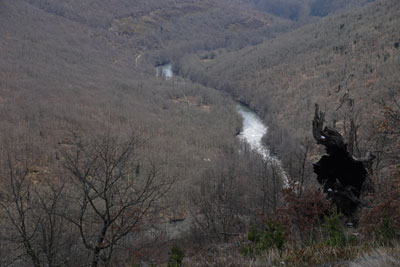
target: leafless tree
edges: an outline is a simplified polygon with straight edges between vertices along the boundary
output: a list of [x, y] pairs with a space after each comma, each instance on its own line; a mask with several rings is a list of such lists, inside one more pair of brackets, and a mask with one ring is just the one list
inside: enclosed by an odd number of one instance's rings
[[397, 162], [400, 160], [399, 153], [399, 149], [400, 143], [399, 139], [400, 133], [400, 94], [398, 91], [391, 89], [389, 93], [389, 100], [387, 101], [382, 100], [382, 104], [384, 112], [384, 118], [380, 126], [380, 133], [382, 134], [390, 140], [390, 146], [387, 146], [386, 152], [387, 156], [391, 159], [392, 162]]
[[260, 219], [264, 220], [267, 217], [271, 216], [280, 203], [281, 201], [281, 190], [283, 186], [283, 181], [281, 169], [276, 161], [268, 158], [266, 159], [260, 155], [254, 155], [250, 158], [252, 166], [249, 175], [249, 183], [250, 187], [248, 196], [252, 203], [250, 207], [254, 212], [256, 216], [255, 220]]
[[307, 137], [303, 139], [298, 141], [298, 144], [297, 144], [291, 148], [291, 153], [288, 157], [286, 166], [290, 179], [302, 185], [311, 182], [309, 178], [311, 177], [312, 171], [312, 163], [310, 159], [310, 154], [312, 154], [313, 143], [311, 139]]
[[230, 236], [235, 236], [243, 230], [244, 224], [244, 220], [243, 213], [245, 205], [244, 200], [244, 194], [245, 190], [243, 182], [243, 177], [241, 177], [237, 159], [230, 158], [222, 160], [215, 169], [211, 169], [206, 172], [200, 188], [200, 193], [193, 195], [193, 202], [199, 209], [197, 214], [193, 214], [195, 225], [206, 236], [211, 240], [228, 240]]
[[68, 266], [70, 259], [74, 256], [72, 252], [75, 242], [74, 235], [70, 230], [68, 223], [60, 214], [64, 214], [66, 207], [62, 197], [62, 193], [64, 189], [64, 184], [50, 179], [40, 171], [30, 168], [29, 161], [26, 157], [20, 158], [15, 153], [9, 152], [2, 161], [1, 167], [0, 212], [3, 230], [1, 236], [2, 242], [9, 246], [15, 245], [12, 255], [9, 255], [9, 260], [3, 264], [16, 264], [19, 266], [23, 265], [28, 260], [30, 264], [36, 267], [43, 266]]
[[157, 212], [157, 203], [171, 187], [171, 181], [163, 175], [161, 169], [152, 163], [146, 163], [139, 158], [138, 152], [143, 144], [138, 136], [132, 135], [128, 138], [124, 138], [113, 135], [109, 132], [96, 137], [84, 138], [74, 135], [72, 145], [64, 150], [65, 168], [70, 172], [71, 190], [69, 194], [71, 204], [66, 218], [77, 228], [85, 248], [91, 252], [90, 266], [98, 266], [102, 260], [105, 267], [109, 265], [114, 251], [122, 242], [126, 247], [126, 238], [131, 238], [135, 231], [143, 230], [150, 219], [153, 212]]

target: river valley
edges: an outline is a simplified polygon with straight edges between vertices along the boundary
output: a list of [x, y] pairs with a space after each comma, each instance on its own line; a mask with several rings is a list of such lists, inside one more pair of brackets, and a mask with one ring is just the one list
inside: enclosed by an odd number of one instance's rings
[[[282, 167], [281, 162], [276, 157], [272, 155], [267, 147], [263, 144], [262, 139], [265, 134], [267, 134], [268, 128], [264, 123], [260, 117], [254, 111], [240, 103], [237, 102], [236, 110], [243, 120], [242, 129], [238, 136], [239, 140], [248, 144], [252, 150], [260, 154], [263, 158], [276, 166], [280, 171], [284, 184], [288, 185], [288, 179], [286, 174]], [[156, 76], [163, 77], [167, 80], [171, 79], [174, 75], [171, 63], [162, 65], [156, 66]]]

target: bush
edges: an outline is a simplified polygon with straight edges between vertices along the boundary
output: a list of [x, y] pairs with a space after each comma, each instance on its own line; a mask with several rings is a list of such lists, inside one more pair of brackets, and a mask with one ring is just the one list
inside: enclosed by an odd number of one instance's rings
[[330, 216], [324, 215], [324, 222], [322, 226], [322, 229], [324, 234], [324, 238], [322, 242], [322, 244], [326, 246], [337, 247], [343, 247], [347, 245], [349, 240], [346, 234], [345, 228], [342, 224], [341, 220], [343, 216], [341, 213], [332, 213]]
[[398, 236], [397, 230], [395, 226], [390, 218], [386, 217], [379, 225], [379, 226], [374, 232], [376, 238], [379, 245], [388, 246], [393, 246], [393, 240], [395, 240]]
[[283, 249], [286, 241], [283, 228], [281, 224], [277, 222], [271, 221], [267, 221], [265, 224], [265, 229], [259, 230], [254, 226], [251, 227], [248, 233], [248, 239], [251, 243], [241, 248], [241, 253], [245, 255], [249, 255], [253, 256], [258, 255], [265, 251], [270, 250], [268, 249], [275, 248], [281, 250]]
[[169, 254], [168, 267], [178, 267], [182, 266], [182, 262], [184, 257], [184, 254], [180, 247], [176, 245], [173, 245], [171, 248], [170, 252], [167, 254]]
[[374, 195], [370, 204], [370, 208], [365, 208], [360, 221], [364, 234], [373, 234], [376, 240], [379, 245], [393, 245], [393, 241], [399, 237], [400, 211], [400, 174], [397, 170], [391, 177], [385, 180], [386, 183], [381, 183], [381, 191]]
[[329, 209], [329, 203], [325, 196], [319, 188], [305, 188], [300, 185], [292, 182], [289, 186], [282, 190], [283, 192], [283, 197], [285, 201], [285, 206], [278, 208], [276, 213], [278, 218], [283, 224], [288, 235], [293, 241], [300, 240], [302, 244], [311, 241], [314, 237], [316, 231], [320, 225], [320, 220], [325, 212]]

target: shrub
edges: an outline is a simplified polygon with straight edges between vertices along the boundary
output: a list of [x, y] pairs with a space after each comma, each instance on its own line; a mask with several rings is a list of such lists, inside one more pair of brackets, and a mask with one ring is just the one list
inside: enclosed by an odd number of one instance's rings
[[184, 257], [184, 254], [180, 247], [176, 245], [173, 245], [171, 248], [170, 252], [167, 254], [169, 254], [168, 267], [178, 267], [182, 266], [182, 262]]
[[302, 243], [308, 242], [314, 238], [316, 228], [320, 226], [320, 220], [325, 212], [329, 209], [329, 203], [325, 196], [320, 189], [312, 188], [304, 188], [300, 185], [292, 182], [288, 187], [283, 190], [283, 196], [286, 202], [285, 206], [281, 207], [277, 209], [277, 216], [284, 225], [288, 235], [295, 241], [299, 238]]
[[265, 229], [259, 230], [254, 226], [251, 227], [248, 233], [248, 239], [251, 243], [241, 248], [241, 253], [245, 255], [249, 255], [253, 256], [258, 255], [265, 251], [270, 250], [268, 249], [275, 248], [281, 250], [283, 249], [286, 241], [284, 231], [282, 225], [278, 222], [270, 220], [265, 223]]
[[397, 236], [398, 238], [397, 230], [395, 226], [390, 218], [386, 217], [379, 225], [377, 229], [374, 232], [376, 238], [379, 245], [388, 246], [393, 246], [393, 240], [395, 240]]
[[341, 213], [332, 213], [330, 216], [324, 215], [324, 222], [322, 225], [322, 229], [324, 234], [323, 245], [334, 247], [343, 247], [347, 245], [349, 240], [346, 233], [345, 229], [341, 221], [341, 220], [343, 216]]
[[374, 236], [379, 245], [393, 245], [393, 241], [399, 237], [400, 211], [400, 174], [397, 170], [394, 175], [393, 175], [383, 183], [380, 184], [381, 190], [376, 193], [373, 197], [369, 206], [371, 207], [364, 209], [360, 222], [363, 231], [367, 234], [374, 234]]

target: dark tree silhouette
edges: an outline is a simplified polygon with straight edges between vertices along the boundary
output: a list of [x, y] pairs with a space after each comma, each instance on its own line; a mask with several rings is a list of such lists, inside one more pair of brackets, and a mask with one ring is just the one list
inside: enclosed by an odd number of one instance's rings
[[346, 144], [343, 139], [342, 135], [335, 129], [327, 126], [323, 128], [325, 120], [325, 114], [319, 111], [318, 105], [316, 103], [314, 118], [312, 122], [313, 128], [313, 135], [318, 144], [325, 146], [327, 154], [323, 156], [314, 166], [314, 171], [317, 175], [318, 182], [324, 186], [324, 192], [327, 192], [332, 202], [336, 204], [339, 210], [346, 215], [351, 215], [356, 211], [360, 204], [359, 198], [361, 193], [362, 188], [368, 174], [367, 165], [371, 163], [374, 158], [369, 152], [365, 158], [355, 158], [349, 151]]

